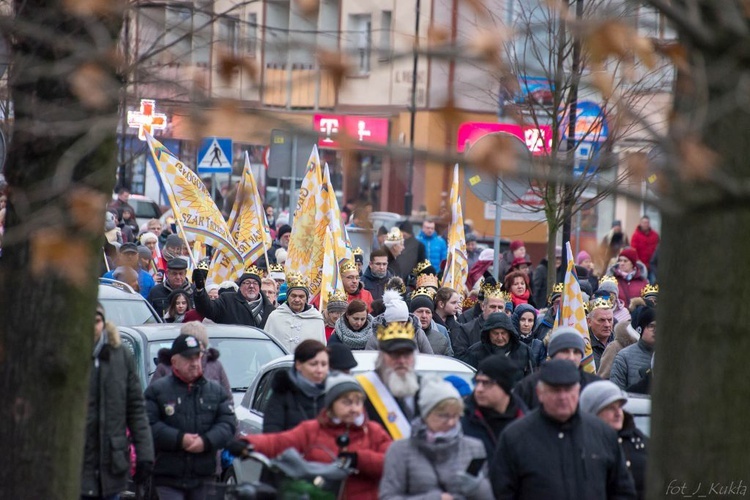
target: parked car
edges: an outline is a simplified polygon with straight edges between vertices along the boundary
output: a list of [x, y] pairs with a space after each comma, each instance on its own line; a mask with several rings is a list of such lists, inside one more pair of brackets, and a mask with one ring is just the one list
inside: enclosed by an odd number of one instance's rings
[[630, 393], [629, 392], [627, 404], [622, 408], [633, 415], [636, 427], [649, 437], [650, 435], [651, 403], [651, 398], [649, 395]]
[[124, 326], [154, 323], [162, 323], [161, 319], [147, 300], [125, 283], [112, 279], [100, 278], [99, 283], [98, 299], [104, 308], [107, 319], [117, 326]]
[[[277, 358], [285, 356], [288, 352], [281, 344], [258, 328], [237, 325], [205, 324], [211, 347], [218, 349], [220, 353], [220, 360], [227, 374], [236, 407], [262, 367]], [[179, 335], [181, 324], [170, 324], [164, 323], [156, 325], [122, 326], [118, 328], [124, 344], [130, 348], [136, 360], [140, 378], [145, 389], [158, 364], [158, 351], [163, 348], [170, 348], [175, 338]]]
[[[131, 194], [128, 200], [128, 204], [133, 207], [134, 211], [135, 211], [136, 221], [139, 227], [151, 219], [159, 219], [162, 212], [158, 204], [152, 199], [142, 195]], [[117, 198], [116, 195], [113, 195], [113, 200]]]
[[[262, 367], [241, 401], [236, 407], [236, 413], [238, 421], [238, 434], [256, 434], [262, 432], [264, 410], [268, 402], [273, 396], [271, 382], [280, 370], [287, 370], [293, 366], [293, 356], [289, 355], [277, 359]], [[453, 358], [437, 355], [419, 354], [416, 358], [416, 370], [419, 375], [436, 375], [442, 377], [456, 375], [460, 377], [473, 387], [473, 380], [476, 370], [469, 365]], [[238, 480], [241, 482], [257, 480], [260, 473], [259, 464], [249, 460], [244, 462], [235, 460], [233, 467], [226, 469], [224, 476], [225, 480], [231, 483]], [[374, 370], [378, 351], [354, 351], [353, 355], [358, 364], [351, 372], [356, 374]]]

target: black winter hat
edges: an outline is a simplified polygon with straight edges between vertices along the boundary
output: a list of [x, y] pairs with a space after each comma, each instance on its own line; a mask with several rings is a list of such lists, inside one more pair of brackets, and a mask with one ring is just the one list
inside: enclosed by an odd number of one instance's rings
[[197, 338], [191, 335], [180, 334], [174, 341], [170, 350], [171, 356], [178, 354], [187, 357], [192, 356], [201, 352], [201, 346]]
[[350, 370], [357, 366], [358, 364], [354, 357], [350, 348], [344, 344], [338, 343], [328, 344], [329, 364], [331, 370], [344, 371]]
[[413, 296], [409, 304], [409, 311], [412, 313], [421, 308], [425, 307], [429, 309], [434, 312], [434, 303], [432, 299], [428, 295], [422, 294], [417, 295]]
[[485, 358], [478, 364], [477, 375], [481, 374], [488, 377], [499, 385], [503, 389], [506, 394], [510, 395], [514, 386], [521, 378], [521, 372], [517, 364], [506, 356], [502, 354], [497, 354]]
[[636, 328], [635, 328], [638, 333], [642, 335], [643, 332], [647, 326], [651, 323], [655, 321], [656, 317], [656, 312], [654, 308], [650, 307], [643, 307], [639, 312], [637, 319]]
[[284, 224], [278, 229], [277, 234], [277, 239], [280, 240], [285, 234], [290, 233], [291, 233], [292, 229], [290, 225], [286, 224]]

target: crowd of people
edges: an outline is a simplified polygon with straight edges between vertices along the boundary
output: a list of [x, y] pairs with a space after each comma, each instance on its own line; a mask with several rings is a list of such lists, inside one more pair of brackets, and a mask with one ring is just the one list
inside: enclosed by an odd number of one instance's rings
[[[547, 261], [533, 268], [522, 241], [512, 242], [494, 279], [493, 250], [477, 250], [474, 236], [467, 237], [469, 279], [462, 290], [439, 286], [447, 249], [433, 222], [425, 222], [415, 237], [409, 224], [386, 231], [365, 263], [361, 251], [339, 267], [343, 290], [326, 297], [312, 296], [307, 278], [283, 266], [291, 228], [281, 220], [269, 258], [248, 267], [233, 283], [209, 283], [206, 261], [189, 272], [188, 243], [151, 221], [118, 248], [110, 275], [128, 280], [166, 321], [185, 324], [172, 347], [159, 353], [159, 366], [144, 395], [127, 385], [128, 404], [112, 434], [124, 436], [126, 426], [135, 445], [136, 481], [152, 475], [160, 498], [204, 498], [205, 486], [217, 473], [217, 452], [224, 448], [239, 456], [250, 447], [272, 457], [292, 447], [310, 461], [331, 462], [347, 456], [356, 472], [346, 480], [343, 498], [470, 498], [568, 499], [643, 498], [648, 439], [622, 408], [631, 393], [649, 394], [653, 370], [658, 285], [654, 283], [657, 236], [644, 216], [630, 246], [617, 222], [602, 244], [612, 261], [598, 271], [589, 254], [583, 251], [575, 259], [584, 298], [596, 374], [585, 369], [586, 338], [576, 329], [554, 326], [563, 293], [562, 275], [549, 293], [546, 289]], [[274, 376], [272, 397], [264, 413], [263, 434], [235, 438], [235, 423], [227, 381], [216, 350], [211, 348], [201, 322], [248, 325], [262, 329], [294, 355], [293, 367]], [[100, 469], [111, 462], [104, 454], [122, 450], [89, 432], [86, 449], [98, 449], [84, 473], [84, 497], [109, 498], [123, 483], [106, 483]], [[456, 357], [476, 369], [472, 387], [454, 376], [443, 379], [415, 372], [415, 361], [421, 353]], [[119, 357], [102, 358], [103, 347], [116, 351], [116, 336], [100, 326], [98, 309], [94, 377]], [[111, 406], [104, 391], [98, 389], [88, 410], [97, 430]], [[351, 375], [357, 350], [377, 351], [374, 371]], [[136, 385], [125, 352], [119, 368], [127, 384]], [[347, 435], [346, 447], [337, 438]]]

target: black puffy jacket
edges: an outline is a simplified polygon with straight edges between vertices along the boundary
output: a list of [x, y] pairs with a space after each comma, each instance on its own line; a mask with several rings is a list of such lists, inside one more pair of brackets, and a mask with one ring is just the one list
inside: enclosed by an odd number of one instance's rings
[[[175, 290], [170, 287], [165, 276], [163, 283], [154, 286], [149, 293], [148, 300], [151, 304], [159, 316], [162, 318], [169, 307], [169, 302], [170, 294]], [[194, 297], [195, 287], [186, 279], [182, 286], [177, 290], [182, 290], [187, 294], [191, 304], [191, 308], [194, 307]]]
[[481, 408], [476, 404], [473, 394], [465, 398], [465, 410], [461, 420], [461, 424], [464, 435], [479, 439], [484, 444], [488, 463], [492, 462], [500, 434], [512, 422], [522, 417], [529, 411], [519, 402], [515, 398], [511, 397], [505, 412], [501, 414], [489, 408]]
[[271, 312], [275, 309], [266, 296], [261, 292], [263, 300], [263, 309], [261, 315], [261, 321], [257, 322], [252, 313], [247, 301], [240, 292], [229, 292], [220, 294], [218, 298], [212, 301], [204, 289], [195, 292], [195, 306], [198, 313], [211, 320], [217, 323], [243, 325], [251, 326], [263, 329]]
[[[145, 393], [146, 409], [151, 427], [156, 455], [154, 471], [154, 484], [184, 489], [194, 489], [216, 473], [216, 451], [223, 448], [233, 439], [236, 428], [236, 420], [230, 395], [217, 383], [201, 377], [190, 385], [171, 374], [156, 381], [148, 387]], [[188, 453], [182, 449], [182, 438], [187, 433], [200, 434], [206, 447], [202, 453]]]
[[[528, 408], [532, 410], [540, 406], [539, 400], [536, 391], [536, 386], [541, 377], [538, 371], [527, 376], [516, 385], [513, 390], [513, 394]], [[586, 372], [579, 368], [580, 382], [581, 391], [587, 385], [592, 382], [601, 380], [601, 378], [594, 374]]]
[[466, 352], [459, 359], [476, 368], [483, 359], [494, 354], [504, 354], [517, 364], [521, 378], [528, 375], [534, 370], [536, 365], [532, 357], [531, 351], [529, 347], [521, 341], [518, 333], [509, 317], [503, 313], [493, 313], [492, 317], [496, 317], [501, 323], [494, 328], [502, 328], [510, 333], [509, 344], [507, 348], [495, 346], [490, 342], [488, 325], [485, 321], [480, 336], [480, 341], [470, 346]]
[[267, 404], [264, 412], [263, 433], [279, 432], [291, 429], [303, 421], [316, 418], [318, 414], [324, 407], [324, 392], [322, 388], [317, 396], [311, 396], [305, 393], [293, 379], [292, 372], [294, 368], [283, 370], [276, 374], [271, 386], [273, 393]]

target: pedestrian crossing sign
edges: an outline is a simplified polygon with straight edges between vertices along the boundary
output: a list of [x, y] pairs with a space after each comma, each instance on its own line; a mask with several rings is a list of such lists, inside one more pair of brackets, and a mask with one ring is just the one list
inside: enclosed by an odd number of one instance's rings
[[203, 139], [198, 155], [198, 164], [197, 169], [199, 174], [208, 173], [232, 173], [232, 139], [228, 138], [209, 137]]

